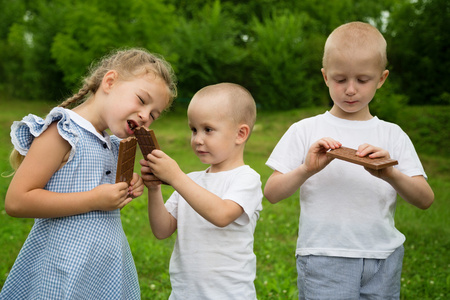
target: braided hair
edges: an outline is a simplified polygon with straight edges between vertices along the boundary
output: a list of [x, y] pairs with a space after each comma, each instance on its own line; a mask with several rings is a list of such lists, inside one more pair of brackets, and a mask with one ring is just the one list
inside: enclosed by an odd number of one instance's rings
[[173, 70], [169, 63], [160, 56], [148, 52], [147, 50], [138, 48], [130, 48], [132, 49], [117, 50], [102, 58], [99, 62], [92, 64], [87, 75], [83, 80], [83, 84], [77, 93], [62, 102], [59, 106], [65, 108], [75, 104], [79, 104], [85, 101], [91, 95], [95, 94], [99, 87], [105, 74], [111, 70], [116, 70], [121, 78], [126, 79], [148, 73], [152, 73], [163, 79], [169, 90], [169, 107], [177, 95], [176, 78]]
[[[76, 94], [68, 98], [57, 106], [67, 108], [71, 106], [75, 106], [80, 104], [96, 93], [102, 82], [104, 75], [111, 70], [116, 70], [120, 78], [125, 79], [152, 73], [164, 80], [169, 90], [169, 103], [165, 109], [168, 109], [177, 95], [176, 78], [173, 70], [170, 64], [162, 57], [151, 53], [144, 49], [138, 48], [132, 48], [128, 49], [120, 49], [115, 51], [104, 57], [99, 61], [90, 66], [88, 74], [83, 80], [83, 85]], [[14, 170], [17, 170], [24, 158], [17, 150], [13, 149], [10, 155], [10, 163]]]

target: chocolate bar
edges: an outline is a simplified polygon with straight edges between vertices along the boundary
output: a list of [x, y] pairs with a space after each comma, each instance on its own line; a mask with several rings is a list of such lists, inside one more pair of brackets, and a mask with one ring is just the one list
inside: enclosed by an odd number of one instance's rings
[[160, 149], [159, 145], [157, 141], [154, 133], [153, 130], [145, 128], [146, 127], [138, 127], [134, 132], [135, 137], [136, 137], [144, 159], [147, 159], [147, 155], [151, 153], [154, 149]]
[[364, 166], [371, 169], [377, 170], [381, 169], [398, 164], [397, 160], [386, 158], [369, 158], [368, 156], [362, 157], [356, 155], [356, 151], [357, 150], [345, 147], [341, 147], [339, 148], [330, 150], [325, 154], [328, 156], [346, 161]]
[[129, 185], [132, 179], [135, 161], [136, 148], [137, 140], [135, 137], [129, 137], [120, 141], [119, 150], [118, 161], [116, 175], [116, 183], [121, 182], [127, 182]]
[[[153, 130], [143, 127], [137, 127], [139, 128], [135, 129], [134, 134], [136, 137], [144, 159], [147, 159], [147, 155], [151, 153], [152, 151], [156, 149], [160, 150], [160, 148]], [[162, 183], [167, 185], [167, 183], [163, 182]]]

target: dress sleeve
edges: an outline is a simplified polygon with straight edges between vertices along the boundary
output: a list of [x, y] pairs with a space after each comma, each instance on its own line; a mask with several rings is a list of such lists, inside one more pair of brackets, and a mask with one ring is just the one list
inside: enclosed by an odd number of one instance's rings
[[76, 149], [76, 145], [79, 137], [75, 130], [73, 130], [69, 115], [66, 109], [59, 107], [52, 109], [45, 119], [32, 114], [27, 115], [20, 121], [13, 122], [10, 135], [11, 137], [11, 141], [14, 147], [21, 155], [25, 156], [35, 138], [41, 135], [53, 122], [57, 122], [58, 131], [62, 138], [68, 141], [72, 148], [70, 153], [69, 160], [70, 161], [75, 153]]

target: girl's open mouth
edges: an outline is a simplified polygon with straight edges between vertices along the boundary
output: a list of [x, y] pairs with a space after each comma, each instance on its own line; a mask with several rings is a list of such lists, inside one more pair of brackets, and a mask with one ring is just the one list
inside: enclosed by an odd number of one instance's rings
[[130, 120], [127, 121], [129, 127], [132, 131], [138, 127], [136, 123]]

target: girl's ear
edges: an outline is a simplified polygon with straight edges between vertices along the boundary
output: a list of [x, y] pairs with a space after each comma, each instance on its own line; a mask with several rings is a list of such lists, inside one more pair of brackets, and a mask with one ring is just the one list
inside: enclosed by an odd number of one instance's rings
[[104, 76], [102, 80], [101, 87], [102, 88], [104, 92], [108, 94], [111, 90], [114, 84], [115, 83], [116, 83], [118, 79], [118, 75], [117, 71], [113, 70], [109, 70]]
[[241, 124], [240, 126], [239, 124], [238, 133], [236, 139], [236, 144], [242, 144], [246, 142], [249, 136], [250, 132], [250, 127], [246, 124]]

